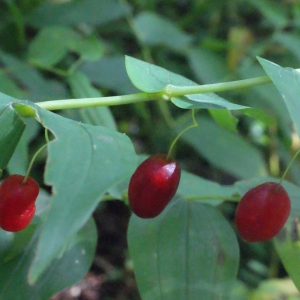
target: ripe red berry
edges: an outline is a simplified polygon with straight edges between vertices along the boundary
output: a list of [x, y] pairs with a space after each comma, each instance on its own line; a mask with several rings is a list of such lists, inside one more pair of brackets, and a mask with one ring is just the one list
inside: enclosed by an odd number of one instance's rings
[[235, 222], [237, 230], [242, 239], [248, 242], [264, 242], [274, 237], [282, 229], [289, 216], [291, 208], [290, 198], [285, 189], [277, 183], [273, 182], [266, 182], [250, 190], [243, 196], [238, 205], [235, 216]]
[[0, 227], [5, 230], [14, 232], [19, 231], [27, 227], [34, 216], [35, 210], [35, 202], [39, 193], [39, 187], [36, 181], [31, 178], [27, 178], [26, 182], [23, 183], [24, 176], [15, 174], [8, 177], [1, 183], [0, 188]]
[[136, 215], [142, 218], [154, 218], [160, 214], [175, 194], [177, 190], [179, 183], [181, 172], [179, 164], [172, 159], [167, 159], [166, 155], [159, 154], [151, 156], [138, 166], [131, 178], [128, 191], [129, 203], [132, 210]]

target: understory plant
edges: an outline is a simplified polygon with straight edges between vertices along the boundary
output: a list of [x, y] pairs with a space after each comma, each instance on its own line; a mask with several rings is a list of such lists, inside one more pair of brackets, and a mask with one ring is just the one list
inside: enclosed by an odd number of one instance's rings
[[[153, 7], [140, 1], [131, 2], [79, 0], [62, 3], [42, 2], [30, 5], [24, 0], [17, 4], [13, 0], [6, 3], [9, 20], [3, 20], [0, 38], [7, 41], [0, 52], [0, 169], [1, 173], [0, 198], [0, 299], [48, 299], [57, 292], [78, 282], [89, 271], [95, 255], [97, 240], [97, 230], [93, 214], [104, 201], [122, 200], [131, 212], [127, 233], [128, 259], [132, 263], [139, 294], [144, 300], [169, 299], [258, 299], [265, 292], [258, 287], [273, 277], [282, 282], [284, 277], [300, 291], [300, 251], [299, 244], [300, 188], [298, 157], [300, 124], [300, 75], [297, 66], [299, 36], [297, 32], [299, 7], [291, 4], [292, 21], [290, 15], [267, 1], [251, 1], [255, 12], [260, 11], [263, 26], [272, 31], [268, 40], [260, 45], [253, 42], [255, 28], [244, 26], [230, 26], [227, 43], [222, 42], [222, 31], [217, 38], [211, 36], [216, 28], [211, 6], [222, 16], [223, 2], [218, 8], [218, 1], [203, 1], [203, 6], [193, 2], [185, 7], [190, 11], [205, 12], [203, 24], [210, 28], [200, 39], [195, 26], [199, 19], [192, 15], [182, 19], [182, 27], [155, 13]], [[178, 11], [163, 10], [172, 17], [182, 14]], [[227, 51], [227, 64], [217, 53]], [[122, 42], [128, 46], [128, 55], [124, 55]], [[277, 51], [269, 53], [273, 44], [279, 45]], [[135, 14], [135, 7], [148, 9]], [[4, 39], [12, 31], [14, 39]], [[124, 39], [115, 37], [119, 31]]]

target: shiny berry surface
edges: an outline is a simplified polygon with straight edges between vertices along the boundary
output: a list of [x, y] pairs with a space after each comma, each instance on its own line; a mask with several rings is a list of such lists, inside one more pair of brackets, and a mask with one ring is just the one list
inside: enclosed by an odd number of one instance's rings
[[235, 222], [237, 230], [242, 239], [248, 242], [264, 242], [269, 240], [279, 233], [289, 216], [291, 208], [291, 204], [289, 196], [283, 187], [274, 182], [266, 182], [250, 190], [243, 196], [238, 205], [235, 216]]
[[128, 194], [130, 207], [136, 215], [142, 218], [152, 218], [158, 216], [163, 210], [176, 193], [179, 184], [181, 172], [179, 164], [175, 160], [171, 159], [167, 160], [167, 155], [157, 154], [150, 157], [140, 164], [132, 176], [129, 185]]
[[34, 216], [36, 207], [35, 206], [35, 202], [38, 196], [39, 192], [39, 187], [36, 181], [29, 177], [24, 184], [23, 182], [24, 176], [15, 174], [8, 177], [1, 183], [0, 188], [0, 227], [5, 230], [15, 232], [23, 229], [27, 227]]

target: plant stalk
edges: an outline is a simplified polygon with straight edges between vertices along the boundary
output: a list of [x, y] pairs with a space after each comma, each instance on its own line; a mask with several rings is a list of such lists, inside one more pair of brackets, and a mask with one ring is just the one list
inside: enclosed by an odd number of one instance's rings
[[71, 99], [37, 102], [35, 104], [42, 108], [49, 110], [55, 110], [101, 106], [110, 106], [134, 103], [142, 102], [159, 99], [169, 100], [173, 97], [183, 96], [185, 95], [206, 93], [247, 88], [264, 84], [271, 83], [271, 79], [267, 76], [263, 76], [254, 78], [236, 81], [212, 84], [191, 86], [181, 86], [167, 85], [164, 91], [152, 93], [139, 93], [127, 95], [92, 98]]

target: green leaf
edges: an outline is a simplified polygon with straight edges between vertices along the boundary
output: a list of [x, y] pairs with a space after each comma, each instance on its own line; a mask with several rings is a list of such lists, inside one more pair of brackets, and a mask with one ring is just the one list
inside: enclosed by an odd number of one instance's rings
[[28, 60], [33, 64], [40, 65], [46, 67], [50, 67], [61, 61], [63, 57], [67, 54], [70, 45], [74, 44], [79, 39], [79, 35], [76, 32], [69, 28], [60, 26], [53, 26], [42, 29], [31, 43], [28, 52]]
[[39, 131], [40, 127], [37, 121], [33, 119], [25, 119], [24, 122], [26, 126], [25, 130], [11, 158], [7, 167], [7, 171], [8, 170], [10, 174], [25, 174], [27, 170], [29, 162], [28, 147], [29, 144]]
[[300, 221], [300, 189], [299, 187], [287, 182], [284, 182], [283, 185], [287, 191], [290, 197], [291, 201], [291, 213], [289, 218], [283, 229], [280, 232], [274, 239], [276, 249], [284, 266], [286, 270], [298, 289], [300, 289], [300, 276], [299, 272], [300, 264]]
[[271, 125], [275, 123], [275, 119], [274, 117], [267, 114], [263, 111], [259, 109], [253, 108], [247, 108], [242, 111], [242, 112], [246, 115], [259, 121], [260, 121], [266, 125]]
[[[247, 178], [257, 176], [262, 176], [267, 174], [264, 160], [259, 150], [244, 139], [239, 135], [231, 131], [226, 130], [211, 120], [203, 116], [198, 116], [196, 120], [199, 126], [184, 133], [182, 139], [194, 148], [196, 151], [213, 165], [230, 174], [239, 178]], [[180, 122], [180, 127], [177, 128], [177, 133], [188, 126], [188, 122]]]
[[191, 200], [195, 200], [199, 202], [206, 203], [212, 205], [218, 205], [228, 198], [231, 198], [234, 193], [236, 192], [236, 188], [232, 186], [223, 186], [213, 181], [208, 180], [187, 172], [182, 170], [180, 182], [177, 193], [181, 195], [186, 199]]
[[228, 77], [228, 73], [226, 63], [226, 61], [222, 59], [220, 55], [217, 55], [211, 51], [207, 50], [203, 48], [192, 48], [187, 51], [187, 57], [191, 68], [195, 74], [198, 80], [204, 84], [209, 84], [218, 82], [222, 81]]
[[[72, 116], [75, 117], [76, 113], [79, 115], [78, 118], [79, 119], [86, 123], [94, 125], [103, 126], [116, 130], [117, 128], [115, 121], [109, 107], [102, 107], [84, 108], [76, 110], [72, 109]], [[72, 93], [75, 98], [96, 98], [102, 96], [100, 92], [92, 86], [89, 80], [85, 74], [81, 72], [73, 72], [68, 78], [68, 82], [71, 88]]]
[[287, 107], [292, 120], [297, 128], [298, 134], [300, 131], [300, 120], [299, 116], [300, 112], [300, 104], [299, 100], [300, 86], [299, 81], [300, 83], [300, 74], [297, 70], [290, 68], [283, 68], [276, 64], [268, 61], [261, 58], [257, 58], [266, 72], [271, 79], [278, 90], [280, 92]]
[[[245, 110], [243, 112], [247, 115], [249, 111], [251, 112], [251, 116], [261, 121], [266, 124], [268, 124], [265, 117], [261, 118], [259, 115], [253, 116], [253, 113], [266, 112], [270, 115], [269, 118], [276, 117], [277, 122], [279, 121], [281, 128], [285, 130], [286, 133], [289, 137], [291, 129], [290, 118], [286, 107], [279, 93], [273, 84], [269, 84], [253, 87], [247, 91], [247, 92], [244, 96], [244, 100], [246, 105], [260, 109], [261, 110], [249, 110], [250, 111]], [[254, 65], [246, 65], [242, 68], [239, 68], [239, 73], [241, 77], [245, 78], [249, 78], [263, 76], [266, 75], [264, 71], [260, 66]]]
[[95, 62], [85, 62], [77, 69], [87, 75], [91, 82], [101, 87], [109, 88], [118, 93], [123, 94], [127, 94], [134, 93], [137, 91], [130, 81], [127, 75], [124, 64], [124, 56], [118, 55], [112, 56], [106, 56]]
[[104, 52], [104, 47], [103, 45], [98, 38], [94, 36], [91, 36], [86, 38], [80, 37], [76, 40], [75, 39], [70, 43], [69, 48], [80, 55], [82, 59], [91, 61], [95, 61], [99, 59], [103, 56]]
[[33, 283], [37, 280], [64, 247], [67, 239], [81, 228], [90, 217], [105, 192], [110, 188], [132, 174], [136, 166], [137, 158], [130, 140], [125, 135], [103, 127], [78, 123], [42, 109], [37, 109], [41, 124], [52, 132], [55, 138], [48, 146], [48, 157], [45, 178], [45, 183], [52, 186], [53, 195], [49, 214], [44, 224], [39, 240], [34, 261], [30, 269], [29, 281]]
[[134, 215], [130, 219], [128, 231], [128, 242], [130, 255], [133, 261], [136, 279], [141, 296], [144, 300], [169, 299], [177, 300], [188, 299], [230, 299], [230, 294], [237, 272], [239, 260], [239, 249], [235, 234], [230, 226], [220, 212], [212, 206], [194, 201], [187, 201], [179, 197], [175, 197], [158, 217], [151, 219], [141, 219]]
[[[1, 152], [0, 159], [0, 175], [2, 175], [2, 171], [7, 165], [11, 158], [24, 131], [25, 127], [24, 123], [19, 116], [11, 106], [8, 106], [1, 111], [0, 112], [0, 122], [1, 126], [0, 135], [0, 154]], [[0, 102], [2, 99], [5, 101], [6, 96], [0, 93]]]
[[126, 56], [125, 59], [125, 64], [127, 73], [133, 85], [138, 89], [145, 92], [151, 93], [163, 91], [168, 84], [178, 85], [182, 86], [186, 86], [197, 85], [191, 81], [180, 75], [178, 75], [158, 66], [136, 59], [132, 57]]
[[192, 40], [192, 38], [187, 34], [179, 29], [175, 24], [170, 21], [155, 14], [150, 12], [142, 12], [136, 16], [133, 20], [133, 25], [137, 36], [141, 43], [149, 46], [160, 45], [165, 45], [171, 48], [178, 49], [182, 49], [188, 47]]
[[[37, 230], [19, 254], [15, 257], [3, 263], [0, 262], [1, 273], [0, 274], [0, 299], [7, 299], [21, 300], [28, 299], [48, 299], [57, 292], [79, 281], [86, 273], [89, 269], [94, 256], [97, 238], [97, 232], [94, 222], [91, 218], [84, 227], [65, 240], [65, 247], [58, 257], [56, 256], [51, 265], [47, 268], [45, 273], [39, 279], [35, 284], [28, 284], [27, 277], [30, 266], [34, 257], [39, 236], [39, 230]], [[70, 271], [66, 275], [66, 270]]]
[[210, 114], [219, 125], [224, 128], [231, 131], [236, 132], [237, 132], [238, 119], [231, 114], [230, 111], [226, 110], [222, 110], [210, 109], [209, 112]]
[[7, 71], [0, 71], [0, 91], [3, 93], [14, 97], [21, 98], [23, 97], [23, 93], [16, 83], [8, 76]]
[[188, 95], [180, 97], [174, 97], [172, 98], [172, 102], [177, 106], [184, 109], [218, 109], [237, 110], [244, 109], [248, 108], [248, 107], [232, 103], [222, 98], [215, 94], [211, 93], [207, 93], [203, 94], [200, 94]]
[[63, 99], [67, 98], [67, 92], [65, 87], [62, 83], [57, 80], [47, 78], [44, 78], [38, 70], [14, 56], [9, 54], [0, 52], [0, 58], [1, 62], [9, 72], [11, 76], [15, 79], [17, 83], [25, 88], [26, 92], [26, 99], [33, 101], [43, 101], [55, 99]]
[[45, 2], [37, 8], [33, 15], [29, 19], [30, 24], [34, 26], [40, 27], [52, 25], [77, 25], [80, 23], [86, 23], [95, 25], [99, 25], [119, 19], [125, 16], [129, 13], [130, 9], [127, 4], [121, 3], [117, 0], [75, 0], [71, 1], [58, 3], [56, 2]]
[[61, 61], [68, 52], [71, 51], [76, 53], [81, 56], [82, 59], [94, 61], [100, 58], [103, 54], [103, 44], [94, 36], [84, 37], [72, 29], [64, 26], [51, 26], [42, 29], [31, 43], [28, 52], [28, 60], [32, 63], [46, 67], [50, 67]]

